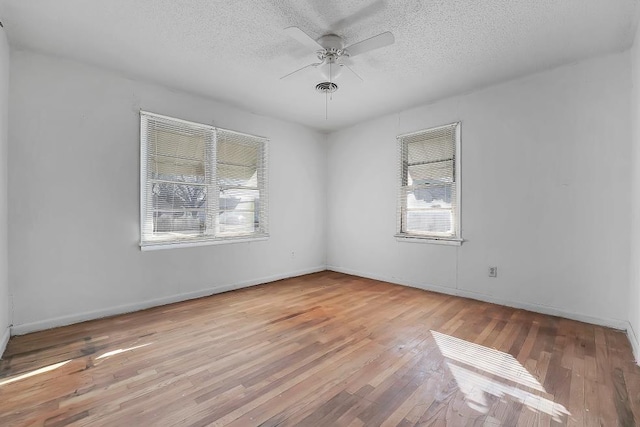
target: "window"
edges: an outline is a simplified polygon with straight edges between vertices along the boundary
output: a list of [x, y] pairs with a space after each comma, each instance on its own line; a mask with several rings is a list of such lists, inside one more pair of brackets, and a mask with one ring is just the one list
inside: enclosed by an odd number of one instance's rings
[[141, 112], [141, 247], [148, 247], [223, 241], [262, 237], [267, 237], [266, 151], [267, 139], [145, 112]]
[[459, 160], [460, 141], [459, 136], [460, 123], [443, 126], [405, 135], [398, 136], [400, 172], [399, 186], [397, 236], [456, 242], [461, 242], [460, 233], [459, 207], [460, 203]]

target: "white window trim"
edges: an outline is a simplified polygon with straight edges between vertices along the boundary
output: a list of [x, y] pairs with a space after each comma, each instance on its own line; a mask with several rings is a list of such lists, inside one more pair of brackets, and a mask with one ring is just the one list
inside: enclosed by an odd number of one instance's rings
[[[263, 139], [264, 148], [263, 155], [268, 158], [268, 154], [269, 139], [265, 137], [244, 133], [227, 129], [190, 121], [150, 112], [142, 110], [139, 111], [140, 128], [140, 191], [139, 195], [140, 203], [140, 239], [139, 244], [141, 251], [153, 251], [157, 250], [194, 247], [238, 243], [243, 243], [269, 240], [269, 232], [256, 233], [249, 235], [212, 237], [200, 236], [192, 238], [185, 238], [178, 240], [167, 240], [159, 239], [155, 241], [142, 242], [143, 228], [145, 224], [146, 204], [147, 204], [142, 195], [148, 195], [146, 190], [147, 182], [147, 144], [141, 143], [147, 131], [140, 120], [140, 115], [144, 115], [210, 129], [213, 133], [218, 129], [228, 132], [251, 137]], [[268, 196], [268, 160], [267, 163], [267, 170], [265, 170], [264, 183], [265, 191]], [[268, 216], [269, 206], [267, 201], [267, 217], [266, 222], [268, 225]], [[215, 156], [213, 162], [215, 165]]]
[[269, 238], [268, 234], [256, 236], [231, 238], [216, 240], [196, 240], [183, 242], [148, 243], [140, 246], [142, 251], [152, 251], [168, 249], [184, 248], [206, 246], [227, 244], [252, 242], [265, 241]]
[[[432, 235], [422, 235], [415, 233], [403, 233], [398, 229], [395, 237], [398, 242], [435, 244], [442, 245], [461, 246], [464, 241], [461, 234], [462, 230], [461, 223], [462, 212], [461, 205], [462, 182], [461, 175], [461, 121], [458, 121], [444, 125], [398, 135], [396, 139], [398, 144], [401, 144], [400, 139], [423, 133], [426, 131], [434, 131], [455, 125], [455, 133], [456, 137], [455, 144], [455, 166], [456, 188], [456, 200], [457, 212], [455, 228], [455, 236], [447, 237], [439, 237]], [[402, 162], [402, 159], [397, 159], [398, 162]], [[401, 218], [397, 220], [401, 222]]]
[[438, 238], [429, 236], [421, 237], [417, 235], [397, 234], [395, 235], [397, 242], [416, 243], [425, 243], [441, 245], [454, 246], [461, 246], [465, 240], [460, 238]]

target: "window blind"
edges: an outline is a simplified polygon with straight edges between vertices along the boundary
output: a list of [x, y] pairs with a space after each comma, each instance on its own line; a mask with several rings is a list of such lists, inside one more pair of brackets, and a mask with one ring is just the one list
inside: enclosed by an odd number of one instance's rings
[[219, 194], [219, 213], [218, 220], [220, 236], [226, 236], [245, 233], [266, 233], [267, 227], [267, 215], [268, 203], [266, 189], [266, 161], [265, 152], [261, 148], [265, 142], [259, 138], [235, 132], [217, 129], [217, 182]]
[[266, 235], [267, 229], [266, 158], [266, 139], [145, 112], [141, 113], [141, 246], [147, 245], [209, 240], [217, 240]]
[[400, 165], [399, 170], [398, 219], [397, 230], [400, 235], [421, 237], [452, 238], [459, 237], [458, 199], [458, 172], [456, 168], [457, 144], [459, 124], [457, 123], [397, 137], [398, 138]]

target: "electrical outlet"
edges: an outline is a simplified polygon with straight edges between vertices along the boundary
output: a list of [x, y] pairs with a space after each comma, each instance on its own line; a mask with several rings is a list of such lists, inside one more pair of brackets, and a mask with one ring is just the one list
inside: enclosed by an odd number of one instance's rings
[[488, 276], [491, 277], [497, 277], [497, 267], [495, 266], [491, 267], [489, 267], [488, 272]]

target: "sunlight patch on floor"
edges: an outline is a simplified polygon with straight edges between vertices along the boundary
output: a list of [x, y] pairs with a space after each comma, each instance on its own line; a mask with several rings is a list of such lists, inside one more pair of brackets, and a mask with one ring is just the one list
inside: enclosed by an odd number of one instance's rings
[[116, 355], [126, 352], [130, 351], [150, 345], [151, 343], [147, 343], [145, 344], [144, 344], [123, 349], [119, 349], [111, 351], [104, 353], [96, 358], [96, 360], [97, 360], [110, 357]]
[[71, 359], [65, 361], [54, 364], [41, 368], [25, 373], [16, 376], [0, 381], [0, 386], [6, 385], [14, 382], [18, 381], [44, 373], [52, 371], [56, 369], [65, 365], [71, 361]]
[[544, 397], [519, 388], [515, 386], [505, 384], [478, 373], [469, 370], [449, 362], [447, 364], [453, 375], [460, 389], [465, 395], [471, 408], [477, 410], [482, 413], [487, 413], [489, 409], [485, 395], [488, 394], [501, 398], [508, 396], [533, 410], [543, 412], [549, 415], [556, 421], [561, 422], [563, 417], [571, 414], [564, 406]]
[[505, 379], [539, 391], [545, 392], [543, 386], [510, 354], [434, 331], [431, 332], [444, 357], [469, 365], [473, 366], [494, 375], [499, 376]]
[[[486, 395], [490, 395], [500, 398], [508, 397], [526, 406], [532, 410], [542, 412], [551, 416], [555, 421], [562, 422], [563, 418], [570, 415], [569, 411], [562, 405], [541, 395], [525, 390], [525, 388], [532, 389], [539, 393], [547, 393], [544, 388], [512, 355], [431, 330], [431, 332], [443, 356], [449, 359], [446, 363], [460, 389], [464, 394], [469, 407], [483, 414], [488, 413], [490, 406]], [[461, 365], [466, 365], [484, 373], [473, 371]]]

